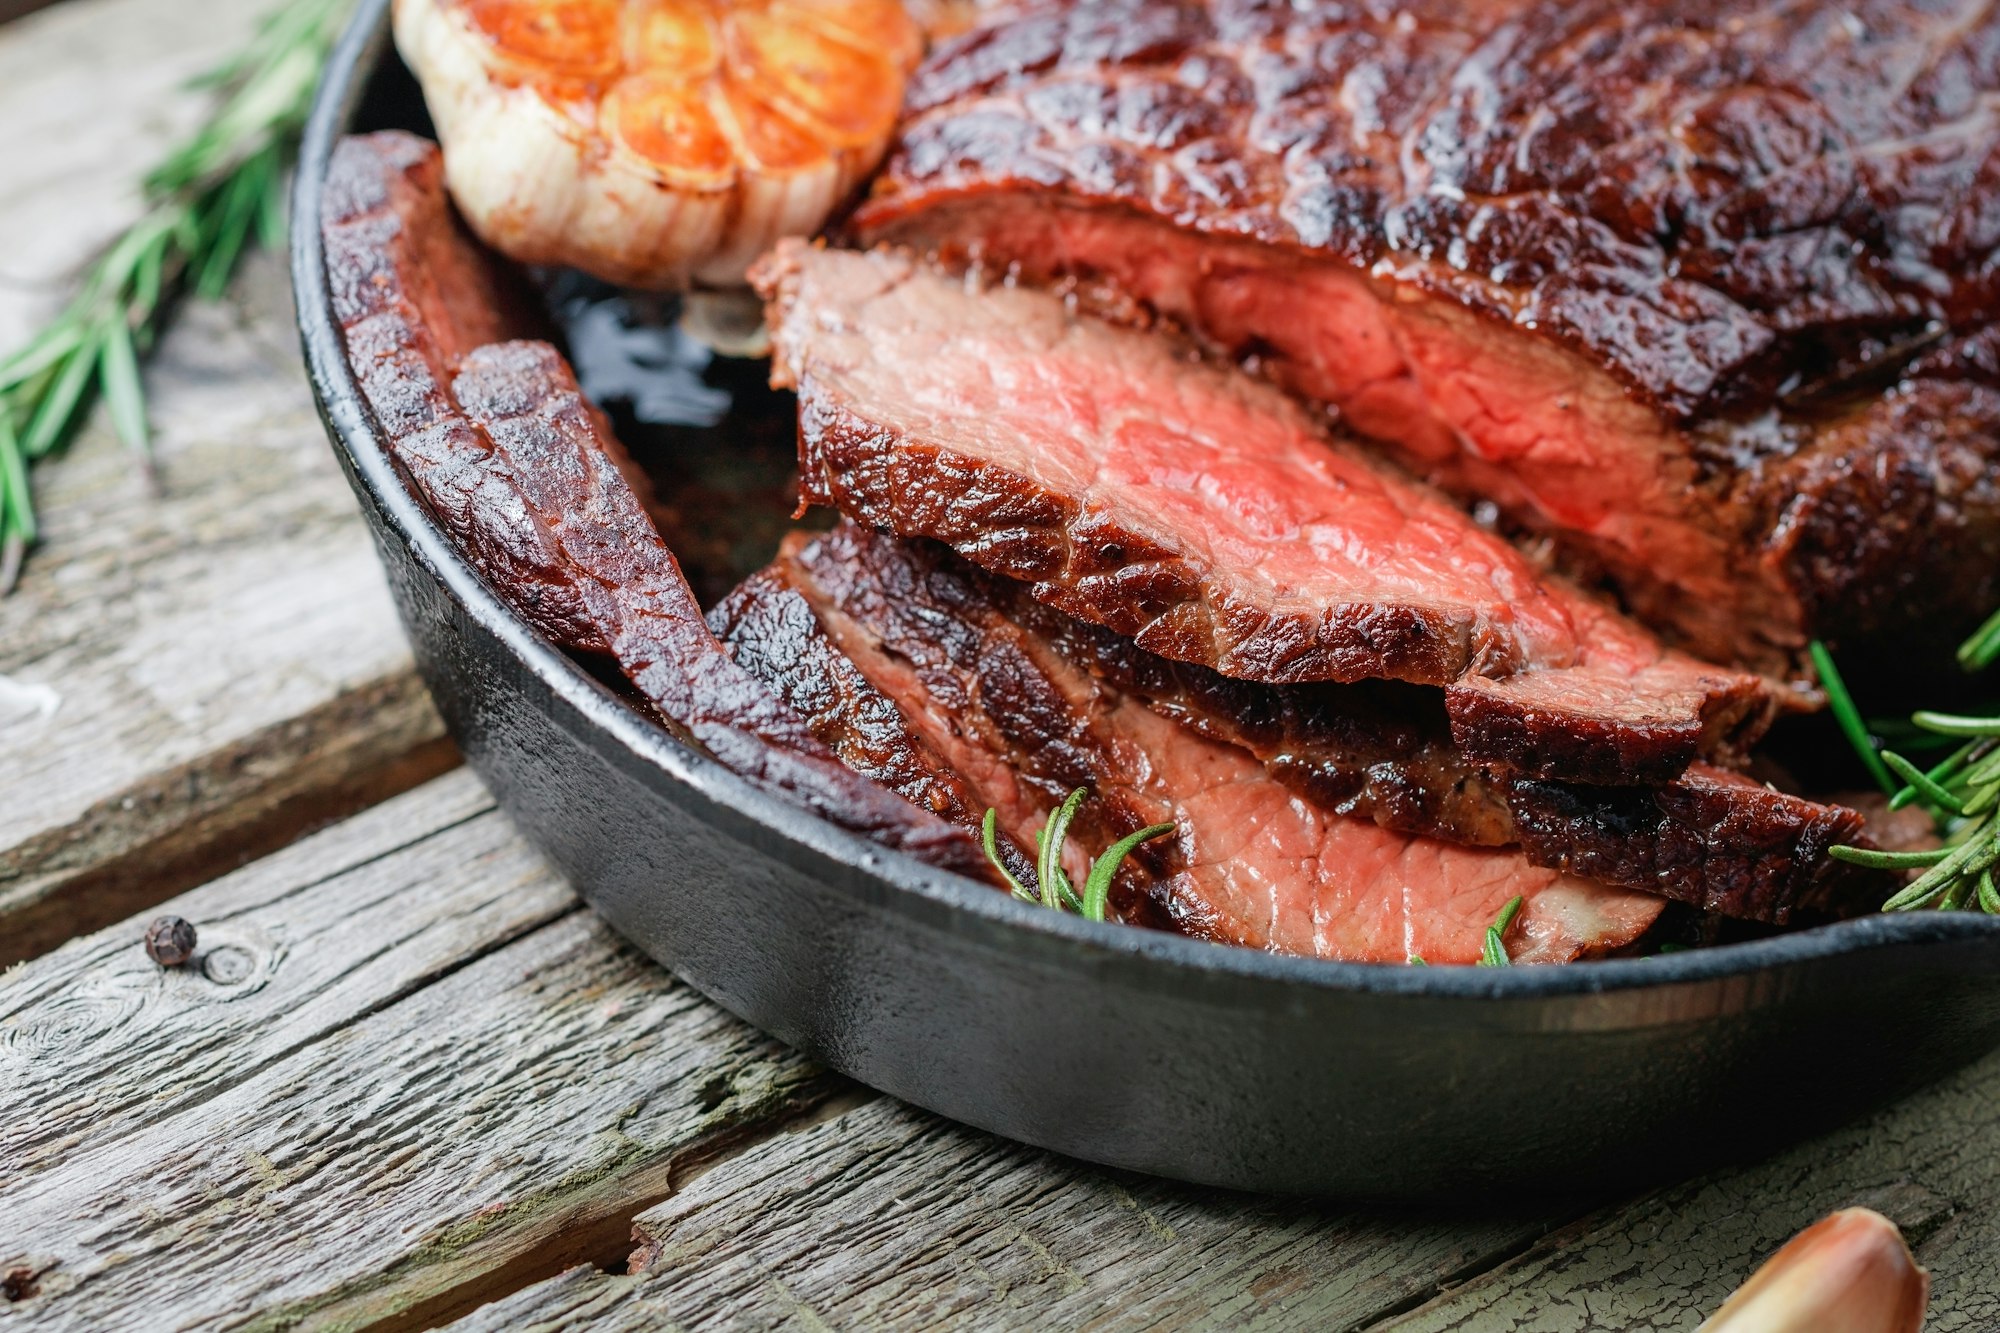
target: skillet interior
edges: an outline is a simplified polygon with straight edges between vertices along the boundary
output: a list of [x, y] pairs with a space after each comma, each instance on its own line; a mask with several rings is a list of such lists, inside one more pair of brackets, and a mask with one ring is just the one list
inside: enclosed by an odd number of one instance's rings
[[[458, 557], [394, 474], [348, 370], [330, 308], [316, 219], [332, 142], [348, 130], [427, 127], [419, 97], [387, 41], [387, 0], [367, 0], [336, 52], [305, 140], [294, 201], [293, 273], [303, 344], [321, 414], [373, 532], [421, 669], [455, 737], [520, 828], [623, 935], [729, 1009], [844, 1073], [958, 1120], [1094, 1161], [1200, 1182], [1286, 1192], [1465, 1197], [1485, 1190], [1605, 1188], [1761, 1150], [1893, 1096], [2000, 1044], [2000, 922], [1969, 913], [1890, 916], [1660, 958], [1516, 969], [1378, 967], [1283, 958], [1059, 916], [880, 849], [761, 793], [658, 730], [512, 616]], [[714, 448], [730, 447], [728, 422], [714, 431]]]

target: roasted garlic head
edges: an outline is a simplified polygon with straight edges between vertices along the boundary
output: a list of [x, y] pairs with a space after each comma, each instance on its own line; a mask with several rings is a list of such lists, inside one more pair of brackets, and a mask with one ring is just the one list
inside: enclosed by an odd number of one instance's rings
[[652, 289], [738, 284], [747, 265], [780, 236], [810, 234], [879, 161], [900, 109], [906, 77], [921, 53], [922, 36], [898, 0], [395, 0], [396, 44], [422, 85], [444, 151], [447, 186], [470, 226], [487, 244], [522, 262], [571, 265], [617, 283]]

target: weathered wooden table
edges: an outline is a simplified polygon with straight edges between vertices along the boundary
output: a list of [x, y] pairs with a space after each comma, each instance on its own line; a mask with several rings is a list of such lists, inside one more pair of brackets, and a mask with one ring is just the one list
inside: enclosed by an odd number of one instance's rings
[[[1874, 1118], [1766, 1161], [1623, 1200], [1469, 1202], [1461, 1212], [1414, 1212], [1231, 1196], [1086, 1167], [954, 1126], [823, 1073], [745, 1026], [620, 944], [535, 857], [457, 760], [415, 678], [361, 525], [312, 414], [293, 344], [280, 263], [256, 259], [225, 303], [189, 307], [149, 372], [162, 490], [150, 495], [101, 424], [38, 481], [49, 538], [0, 612], [0, 965], [0, 1046], [0, 1324], [80, 1329], [196, 1325], [486, 1328], [1077, 1326], [1570, 1330], [1690, 1328], [1786, 1236], [1827, 1210], [1865, 1202], [1899, 1221], [1936, 1277], [1933, 1329], [2000, 1329], [2000, 1059], [1990, 1060]], [[127, 184], [186, 116], [173, 85], [238, 41], [264, 0], [72, 0], [0, 29], [0, 346], [10, 347], [58, 294], [61, 274], [136, 209]], [[197, 922], [202, 952], [189, 969], [156, 969], [139, 942], [157, 909]]]

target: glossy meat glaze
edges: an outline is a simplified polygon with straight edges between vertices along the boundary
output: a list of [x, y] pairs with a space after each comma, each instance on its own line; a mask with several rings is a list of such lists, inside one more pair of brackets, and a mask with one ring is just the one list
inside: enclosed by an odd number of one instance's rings
[[605, 419], [582, 398], [569, 367], [551, 344], [517, 337], [534, 329], [508, 276], [464, 233], [444, 197], [438, 149], [416, 137], [394, 131], [342, 141], [329, 168], [322, 228], [333, 302], [356, 378], [400, 469], [429, 510], [480, 572], [529, 623], [562, 648], [612, 659], [661, 721], [745, 777], [838, 823], [942, 865], [977, 875], [987, 874], [984, 857], [965, 832], [846, 768], [787, 703], [735, 663], [710, 632], [676, 563], [645, 511]]
[[1450, 489], [1496, 501], [1520, 524], [1557, 534], [1580, 563], [1613, 575], [1636, 611], [1704, 655], [1782, 672], [1807, 634], [1859, 637], [1940, 621], [1947, 637], [2000, 598], [2000, 488], [1993, 479], [2000, 392], [1985, 345], [2000, 283], [2000, 15], [1987, 8], [1868, 0], [1851, 6], [1701, 3], [1278, 4], [1273, 0], [1088, 0], [1040, 7], [945, 46], [916, 76], [898, 145], [853, 229], [1040, 282], [1075, 280], [1083, 297], [1130, 319], [1170, 318], [1322, 403]]
[[[1070, 876], [1079, 883], [1088, 867], [1077, 848], [1099, 849], [1146, 824], [1174, 823], [1175, 833], [1138, 849], [1118, 882], [1114, 903], [1128, 921], [1163, 922], [1196, 937], [1302, 955], [1356, 961], [1476, 962], [1485, 928], [1511, 897], [1525, 900], [1506, 941], [1518, 962], [1558, 962], [1612, 952], [1634, 941], [1660, 916], [1664, 900], [1534, 866], [1516, 850], [1461, 847], [1403, 833], [1298, 799], [1247, 752], [1174, 722], [1067, 652], [1068, 645], [1004, 613], [1007, 589], [940, 548], [845, 524], [819, 539], [796, 535], [776, 564], [717, 610], [726, 639], [742, 661], [759, 663], [801, 705], [818, 694], [815, 638], [830, 644], [907, 723], [906, 745], [937, 757], [961, 778], [1019, 847], [1030, 847], [1048, 811], [1076, 786], [1092, 791], [1072, 829]], [[775, 597], [796, 597], [812, 613], [813, 625], [753, 613]], [[843, 689], [851, 708], [874, 702]]]
[[1733, 758], [1762, 732], [1779, 702], [1764, 681], [1664, 650], [1652, 636], [1564, 580], [1544, 577], [1517, 551], [1437, 495], [1324, 432], [1271, 386], [1178, 353], [1167, 339], [1074, 315], [1053, 294], [1022, 288], [975, 289], [897, 253], [836, 251], [787, 242], [753, 274], [772, 303], [774, 378], [800, 392], [802, 493], [872, 524], [949, 543], [982, 567], [1033, 583], [1037, 597], [1165, 656], [1268, 684], [1389, 679], [1444, 686], [1456, 742], [1470, 755], [1539, 776], [1614, 784], [1669, 781], [1698, 756]]

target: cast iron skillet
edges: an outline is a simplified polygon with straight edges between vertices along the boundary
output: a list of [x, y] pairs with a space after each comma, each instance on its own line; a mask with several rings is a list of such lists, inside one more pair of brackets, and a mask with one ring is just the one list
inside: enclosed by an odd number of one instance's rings
[[394, 471], [345, 362], [322, 263], [318, 223], [324, 174], [335, 138], [349, 130], [425, 126], [421, 104], [387, 41], [387, 0], [368, 0], [336, 50], [306, 136], [295, 196], [292, 265], [304, 351], [324, 422], [371, 526], [421, 670], [454, 736], [520, 829], [622, 934], [725, 1007], [835, 1069], [951, 1118], [1086, 1159], [1182, 1179], [1251, 1189], [1386, 1197], [1607, 1187], [1759, 1150], [1890, 1097], [2000, 1044], [2000, 922], [1970, 913], [1883, 916], [1759, 941], [1645, 959], [1519, 969], [1347, 965], [1280, 957], [1059, 915], [881, 849], [760, 792], [651, 724], [511, 614], [435, 528]]

